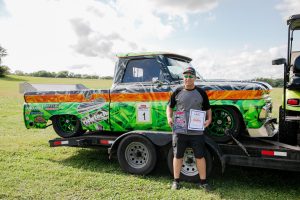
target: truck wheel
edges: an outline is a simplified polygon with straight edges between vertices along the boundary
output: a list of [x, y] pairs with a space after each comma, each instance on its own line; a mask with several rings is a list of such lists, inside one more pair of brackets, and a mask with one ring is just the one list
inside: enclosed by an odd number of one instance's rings
[[280, 105], [279, 112], [279, 141], [283, 143], [286, 143], [292, 145], [296, 145], [297, 143], [297, 134], [299, 126], [300, 125], [296, 122], [294, 122], [288, 121], [284, 122], [283, 110], [281, 106]]
[[[180, 180], [192, 182], [196, 182], [200, 180], [198, 171], [196, 166], [196, 162], [193, 151], [191, 148], [187, 148], [184, 154], [183, 163], [180, 175]], [[212, 170], [212, 157], [209, 151], [206, 148], [206, 153], [205, 157], [206, 163], [206, 175], [208, 178]], [[167, 159], [168, 167], [172, 175], [173, 175], [173, 156], [174, 156], [173, 152], [173, 148], [171, 147], [169, 150]]]
[[120, 143], [118, 147], [117, 154], [118, 160], [121, 167], [124, 171], [134, 174], [145, 175], [150, 173], [154, 168], [155, 167], [157, 158], [155, 146], [146, 138], [142, 136], [138, 135], [132, 135], [125, 137]]
[[225, 134], [226, 129], [228, 129], [232, 134], [235, 138], [237, 136], [240, 130], [241, 125], [239, 116], [235, 110], [231, 108], [227, 107], [217, 107], [212, 109], [212, 122], [208, 128], [207, 127], [207, 132], [208, 136], [212, 138], [215, 141], [221, 143], [225, 143], [231, 140], [233, 139], [229, 136]]
[[77, 117], [73, 115], [57, 115], [52, 118], [52, 121], [53, 127], [56, 133], [60, 136], [64, 138], [67, 138], [82, 135], [85, 131], [82, 129], [81, 124]]

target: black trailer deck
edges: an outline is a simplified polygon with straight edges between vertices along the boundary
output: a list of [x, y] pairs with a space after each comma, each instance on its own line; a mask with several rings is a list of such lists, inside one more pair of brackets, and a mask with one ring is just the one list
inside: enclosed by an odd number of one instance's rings
[[222, 150], [223, 156], [226, 164], [233, 165], [253, 167], [267, 168], [272, 169], [278, 169], [292, 171], [300, 171], [300, 147], [296, 146], [293, 146], [266, 139], [252, 138], [247, 138], [240, 141], [240, 145], [235, 143], [231, 144], [219, 144], [219, 146]]
[[[266, 139], [252, 138], [244, 138], [237, 141], [232, 141], [231, 143], [223, 144], [218, 144], [222, 152], [222, 157], [227, 165], [232, 165], [254, 167], [274, 169], [278, 169], [290, 171], [300, 171], [300, 146], [293, 146]], [[57, 138], [49, 141], [51, 147], [67, 146], [74, 147], [97, 148], [107, 148], [109, 152], [111, 146], [118, 137], [118, 135], [106, 135], [98, 134], [92, 133], [94, 134], [86, 134], [82, 136], [78, 137], [66, 138]]]

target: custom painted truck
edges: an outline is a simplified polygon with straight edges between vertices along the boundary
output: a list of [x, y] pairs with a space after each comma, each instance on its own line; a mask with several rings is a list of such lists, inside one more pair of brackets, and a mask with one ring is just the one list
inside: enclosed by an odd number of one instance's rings
[[[79, 136], [88, 131], [109, 132], [118, 134], [136, 130], [171, 131], [166, 118], [166, 107], [171, 94], [177, 87], [183, 84], [182, 70], [191, 65], [191, 58], [175, 54], [160, 52], [149, 53], [126, 54], [118, 55], [112, 87], [108, 90], [98, 90], [88, 89], [83, 86], [70, 88], [62, 85], [52, 89], [50, 85], [43, 88], [28, 83], [23, 85], [25, 93], [24, 115], [25, 127], [30, 128], [45, 128], [52, 124], [55, 131], [58, 135], [65, 138]], [[239, 134], [251, 137], [271, 137], [276, 133], [273, 124], [273, 120], [270, 116], [272, 105], [269, 94], [271, 86], [266, 83], [249, 81], [207, 81], [198, 74], [195, 84], [207, 91], [212, 109], [213, 121], [206, 131], [211, 138], [218, 142], [227, 142], [232, 139], [224, 131], [228, 129], [237, 138]]]

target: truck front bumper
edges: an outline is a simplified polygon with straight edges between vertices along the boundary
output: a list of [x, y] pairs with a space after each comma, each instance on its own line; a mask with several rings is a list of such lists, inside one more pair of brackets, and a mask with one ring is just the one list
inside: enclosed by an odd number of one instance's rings
[[261, 128], [255, 129], [248, 129], [248, 130], [250, 137], [273, 137], [274, 135], [278, 133], [278, 126], [276, 120], [276, 118], [267, 118], [263, 125], [263, 126], [259, 127]]

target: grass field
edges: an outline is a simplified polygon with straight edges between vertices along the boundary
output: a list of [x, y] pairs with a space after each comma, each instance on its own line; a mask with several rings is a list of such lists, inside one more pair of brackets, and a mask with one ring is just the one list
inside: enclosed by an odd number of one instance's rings
[[[263, 169], [257, 169], [241, 167], [228, 167], [223, 175], [216, 175], [209, 181], [216, 190], [208, 194], [196, 188], [194, 184], [188, 183], [183, 183], [184, 189], [177, 191], [170, 191], [171, 178], [164, 161], [160, 162], [153, 173], [147, 176], [137, 176], [128, 174], [121, 171], [116, 159], [108, 160], [107, 152], [104, 150], [63, 147], [57, 148], [49, 148], [48, 140], [57, 137], [51, 127], [43, 130], [26, 129], [23, 122], [22, 115], [23, 95], [18, 93], [18, 83], [26, 81], [33, 83], [81, 83], [92, 88], [109, 88], [111, 81], [72, 79], [54, 79], [11, 76], [4, 78], [0, 78], [0, 199], [151, 199], [258, 199], [269, 200], [280, 199], [300, 199], [300, 173]], [[281, 89], [273, 89], [272, 96], [275, 102], [274, 111], [278, 110], [281, 97]]]

